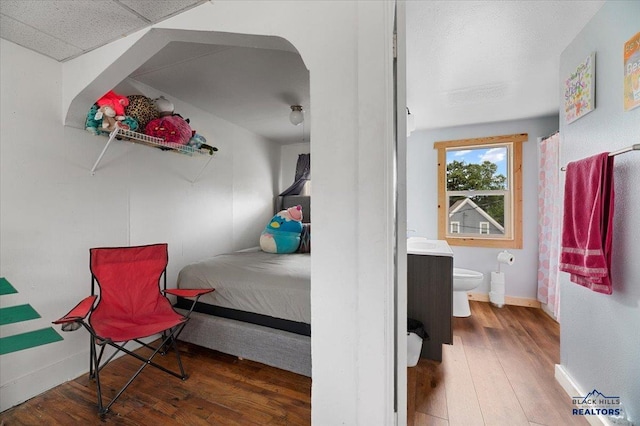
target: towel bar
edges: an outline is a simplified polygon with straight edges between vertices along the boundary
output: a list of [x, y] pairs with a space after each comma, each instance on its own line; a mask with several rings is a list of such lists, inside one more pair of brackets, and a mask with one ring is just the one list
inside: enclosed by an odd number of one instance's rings
[[[636, 151], [640, 150], [640, 144], [636, 144], [629, 146], [616, 151], [611, 152], [608, 154], [610, 157], [632, 151]], [[566, 171], [566, 167], [562, 166], [564, 167], [561, 167], [561, 171]]]

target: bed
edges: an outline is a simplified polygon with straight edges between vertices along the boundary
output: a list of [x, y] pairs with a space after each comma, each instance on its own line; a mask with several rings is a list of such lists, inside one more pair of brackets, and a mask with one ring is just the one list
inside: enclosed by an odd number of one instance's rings
[[[192, 314], [189, 326], [184, 329], [179, 339], [215, 350], [305, 375], [311, 377], [310, 324], [310, 253], [275, 254], [263, 252], [257, 247], [230, 253], [226, 253], [185, 266], [178, 274], [178, 288], [214, 288], [215, 291], [200, 299]], [[302, 204], [306, 223], [310, 222], [309, 197], [289, 196], [276, 199], [276, 211], [298, 204]], [[179, 298], [176, 304], [177, 309], [185, 309], [189, 301]]]

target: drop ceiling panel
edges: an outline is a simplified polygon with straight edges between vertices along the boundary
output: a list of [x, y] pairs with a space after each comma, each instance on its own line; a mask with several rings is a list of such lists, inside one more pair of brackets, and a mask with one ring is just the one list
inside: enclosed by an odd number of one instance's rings
[[[96, 40], [108, 41], [132, 32], [136, 29], [148, 25], [148, 23], [129, 11], [112, 1], [79, 1], [61, 0], [44, 2], [40, 0], [2, 0], [1, 13], [25, 24], [38, 29], [48, 35], [85, 50], [92, 48], [96, 45]], [[70, 15], [74, 17], [73, 22], [69, 22]], [[43, 3], [48, 3], [46, 7], [42, 7]]]
[[60, 61], [66, 58], [82, 53], [81, 49], [64, 42], [41, 32], [31, 27], [4, 15], [0, 15], [0, 37], [11, 41], [26, 48], [46, 55], [56, 60]]
[[119, 0], [119, 2], [125, 5], [151, 21], [156, 22], [183, 11], [194, 6], [202, 2], [202, 0], [164, 0], [160, 1], [156, 0]]

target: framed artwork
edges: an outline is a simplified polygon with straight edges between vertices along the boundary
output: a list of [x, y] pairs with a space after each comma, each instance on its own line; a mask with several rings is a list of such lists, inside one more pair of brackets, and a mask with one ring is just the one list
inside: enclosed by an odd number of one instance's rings
[[626, 112], [640, 106], [640, 31], [624, 44], [624, 108]]
[[590, 54], [587, 58], [576, 67], [575, 71], [570, 74], [565, 81], [564, 94], [565, 122], [570, 123], [590, 112], [595, 108], [595, 52]]

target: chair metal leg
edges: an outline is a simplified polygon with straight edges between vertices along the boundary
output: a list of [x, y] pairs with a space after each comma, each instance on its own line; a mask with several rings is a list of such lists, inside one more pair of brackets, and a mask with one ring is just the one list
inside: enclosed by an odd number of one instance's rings
[[[185, 373], [176, 343], [174, 333], [181, 330], [184, 325], [183, 323], [179, 329], [175, 329], [174, 332], [169, 333], [159, 346], [153, 352], [147, 359], [125, 348], [124, 345], [126, 342], [121, 346], [109, 341], [103, 346], [99, 356], [95, 360], [95, 365], [98, 365], [103, 353], [104, 347], [108, 344], [116, 349], [134, 357], [143, 363], [137, 371], [117, 393], [106, 406], [103, 406], [99, 378], [100, 370], [108, 363], [111, 358], [98, 368], [96, 368], [96, 380], [98, 388], [99, 410], [101, 415], [106, 414], [110, 408], [122, 394], [144, 369], [148, 365], [155, 367], [182, 380], [186, 380], [188, 377]], [[180, 374], [170, 370], [152, 361], [155, 356], [159, 353], [162, 348], [167, 346], [170, 343], [175, 350], [180, 370]], [[151, 346], [144, 344], [144, 346], [154, 349]], [[115, 355], [114, 353], [111, 357]]]
[[95, 350], [95, 346], [93, 334], [89, 336], [90, 342], [90, 358], [89, 379], [93, 379], [95, 375], [94, 366]]
[[[98, 404], [98, 411], [100, 415], [105, 415], [106, 411], [103, 405], [102, 399], [101, 384], [99, 374], [99, 368], [95, 367], [94, 373], [94, 377], [96, 381], [97, 394]], [[97, 353], [94, 342], [92, 340], [92, 348], [91, 352], [92, 358], [92, 364], [97, 367], [99, 364]]]

